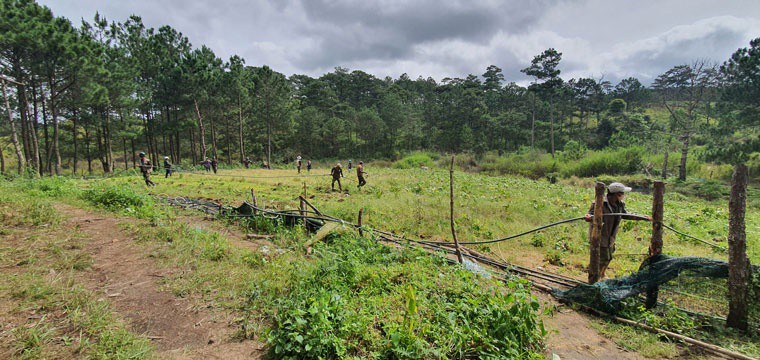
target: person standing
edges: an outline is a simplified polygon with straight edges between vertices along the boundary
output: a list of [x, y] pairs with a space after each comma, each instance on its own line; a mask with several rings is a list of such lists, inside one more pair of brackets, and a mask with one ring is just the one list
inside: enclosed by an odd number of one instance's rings
[[336, 166], [331, 169], [332, 181], [332, 191], [335, 191], [334, 187], [336, 180], [339, 186], [339, 191], [343, 192], [342, 191], [342, 186], [340, 180], [343, 176], [342, 168], [340, 163], [339, 162]]
[[[625, 207], [624, 196], [633, 189], [618, 182], [614, 182], [609, 185], [607, 194], [603, 206], [603, 223], [600, 235], [600, 267], [599, 272], [600, 280], [604, 275], [613, 257], [615, 250], [615, 240], [619, 225], [622, 219], [631, 220], [639, 220], [652, 221], [651, 215], [644, 217], [637, 215], [607, 215], [610, 214], [627, 214]], [[591, 222], [593, 217], [594, 211], [594, 206], [593, 202], [588, 212], [584, 217], [585, 221]], [[589, 231], [589, 240], [590, 240], [593, 227], [593, 223], [591, 223]]]
[[167, 178], [172, 175], [172, 165], [169, 160], [169, 156], [165, 156], [163, 165], [166, 173], [165, 176], [165, 178]]
[[150, 178], [150, 174], [152, 171], [152, 165], [150, 161], [146, 156], [145, 152], [139, 152], [140, 164], [140, 169], [145, 182], [146, 186], [150, 186], [155, 187], [156, 185]]
[[301, 172], [302, 163], [302, 159], [300, 155], [296, 157], [297, 163], [297, 169], [299, 175]]
[[251, 161], [249, 157], [247, 157], [242, 161], [245, 168], [248, 169], [250, 167]]
[[206, 172], [209, 172], [211, 169], [211, 161], [207, 158], [200, 164], [202, 164]]
[[366, 172], [364, 172], [363, 161], [360, 161], [357, 167], [356, 167], [358, 182], [358, 186], [359, 190], [362, 186], [366, 185], [366, 181], [364, 178], [364, 174], [365, 176]]
[[312, 163], [311, 160], [308, 160], [307, 163], [307, 171], [309, 174], [312, 167]]
[[211, 161], [211, 166], [213, 170], [214, 174], [218, 173], [217, 172], [218, 166], [218, 161], [216, 157], [213, 157]]
[[350, 159], [348, 160], [348, 164], [347, 169], [349, 173], [351, 171], [353, 167], [352, 160]]

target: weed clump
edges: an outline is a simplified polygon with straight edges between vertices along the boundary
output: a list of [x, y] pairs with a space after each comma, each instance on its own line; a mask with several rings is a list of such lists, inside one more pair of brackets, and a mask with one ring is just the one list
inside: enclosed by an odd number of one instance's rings
[[315, 249], [316, 260], [294, 266], [292, 277], [285, 283], [263, 282], [253, 285], [248, 305], [252, 312], [264, 313], [273, 320], [273, 328], [266, 334], [271, 356], [275, 358], [333, 358], [354, 356], [373, 358], [448, 358], [481, 357], [539, 358], [545, 329], [537, 317], [538, 301], [530, 295], [525, 282], [509, 282], [508, 289], [494, 280], [482, 278], [461, 268], [447, 265], [444, 258], [432, 256], [420, 249], [392, 249], [365, 239], [343, 234], [327, 244], [319, 244]]

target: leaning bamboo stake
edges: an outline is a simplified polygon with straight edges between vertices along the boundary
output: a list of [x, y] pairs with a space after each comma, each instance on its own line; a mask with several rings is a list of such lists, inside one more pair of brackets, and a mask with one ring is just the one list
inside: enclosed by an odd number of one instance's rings
[[363, 208], [361, 208], [358, 213], [358, 229], [359, 235], [363, 237], [362, 222]]
[[323, 216], [323, 214], [303, 196], [299, 196], [299, 199], [305, 203], [307, 205], [314, 210], [314, 212], [320, 216]]
[[454, 216], [454, 203], [453, 180], [453, 168], [454, 164], [455, 156], [452, 156], [450, 170], [450, 221], [452, 234], [457, 258], [460, 264], [463, 264], [463, 258], [456, 233], [455, 227]]
[[588, 282], [592, 284], [600, 280], [600, 240], [603, 221], [603, 208], [605, 184], [601, 182], [597, 182], [595, 188], [595, 193], [594, 214], [591, 233], [590, 244], [590, 256], [588, 272]]

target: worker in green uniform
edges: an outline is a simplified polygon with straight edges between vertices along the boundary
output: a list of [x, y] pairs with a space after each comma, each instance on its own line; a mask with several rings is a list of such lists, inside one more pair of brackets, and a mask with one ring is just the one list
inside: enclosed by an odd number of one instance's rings
[[342, 191], [342, 186], [340, 180], [343, 176], [342, 168], [340, 163], [339, 162], [336, 166], [331, 169], [332, 181], [332, 190], [335, 191], [334, 187], [336, 180], [339, 186], [339, 191], [343, 192]]

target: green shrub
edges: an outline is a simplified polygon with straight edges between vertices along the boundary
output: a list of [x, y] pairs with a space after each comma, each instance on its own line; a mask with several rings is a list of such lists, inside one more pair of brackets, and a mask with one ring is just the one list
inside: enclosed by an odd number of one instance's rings
[[392, 168], [399, 169], [407, 169], [418, 168], [422, 166], [431, 167], [434, 163], [434, 158], [437, 158], [437, 156], [422, 152], [414, 152], [397, 161], [392, 164]]
[[454, 358], [479, 357], [538, 358], [544, 329], [537, 317], [538, 303], [531, 295], [523, 282], [510, 282], [507, 289], [496, 281], [476, 276], [460, 267], [446, 265], [445, 260], [415, 248], [393, 249], [362, 238], [344, 234], [327, 244], [321, 243], [315, 246], [315, 261], [300, 263], [292, 268], [293, 278], [281, 288], [267, 288], [268, 282], [255, 283], [249, 303], [258, 304], [253, 310], [272, 314], [274, 326], [266, 336], [272, 358], [334, 358], [349, 357], [372, 358]]
[[561, 171], [563, 177], [577, 176], [580, 177], [595, 177], [604, 174], [612, 175], [621, 174], [630, 174], [638, 172], [641, 168], [642, 162], [641, 154], [644, 149], [638, 148], [627, 148], [614, 151], [606, 150], [595, 152], [591, 152], [588, 156], [577, 163], [569, 166]]
[[152, 200], [146, 195], [137, 193], [130, 187], [126, 185], [116, 185], [112, 186], [98, 187], [85, 191], [82, 196], [86, 200], [94, 205], [103, 207], [112, 210], [132, 212], [137, 208], [148, 205], [152, 205]]

